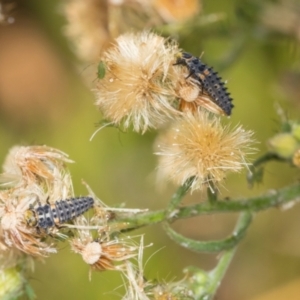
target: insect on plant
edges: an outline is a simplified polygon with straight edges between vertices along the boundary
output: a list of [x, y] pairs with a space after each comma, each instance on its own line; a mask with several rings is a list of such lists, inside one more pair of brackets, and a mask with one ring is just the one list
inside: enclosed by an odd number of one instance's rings
[[79, 197], [63, 200], [57, 201], [53, 204], [48, 203], [44, 205], [39, 204], [35, 209], [32, 205], [25, 213], [25, 220], [28, 226], [33, 227], [40, 229], [46, 230], [49, 228], [56, 226], [60, 226], [64, 223], [73, 219], [81, 215], [88, 210], [94, 206], [94, 199], [90, 197]]
[[99, 79], [103, 79], [105, 76], [106, 71], [104, 62], [100, 61], [97, 67], [97, 78]]
[[203, 88], [212, 99], [214, 103], [218, 105], [226, 115], [230, 116], [233, 107], [232, 100], [229, 93], [228, 94], [227, 89], [224, 85], [226, 84], [222, 80], [218, 75], [218, 73], [213, 70], [213, 68], [208, 66], [204, 63], [198, 58], [186, 52], [182, 52], [177, 59], [175, 65], [182, 65], [186, 66], [189, 71], [189, 74], [186, 79], [190, 77], [194, 78], [199, 82], [203, 93]]

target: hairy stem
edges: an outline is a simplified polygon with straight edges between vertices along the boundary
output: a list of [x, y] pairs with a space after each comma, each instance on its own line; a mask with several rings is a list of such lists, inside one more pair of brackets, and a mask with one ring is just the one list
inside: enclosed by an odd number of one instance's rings
[[167, 208], [167, 212], [168, 211], [171, 216], [173, 212], [176, 208], [177, 208], [180, 203], [185, 195], [186, 195], [192, 184], [194, 179], [194, 177], [191, 177], [181, 186], [176, 191], [171, 198], [170, 202]]
[[172, 229], [168, 223], [164, 223], [164, 228], [169, 237], [175, 241], [181, 246], [197, 252], [208, 252], [206, 253], [218, 252], [230, 249], [236, 246], [245, 235], [248, 228], [252, 220], [252, 216], [250, 212], [246, 212], [241, 215], [233, 232], [230, 236], [226, 238], [221, 240], [205, 241], [200, 241], [191, 239], [181, 235]]
[[[263, 195], [246, 199], [238, 199], [230, 201], [220, 200], [213, 203], [209, 202], [201, 203], [193, 205], [176, 208], [176, 212], [174, 211], [171, 221], [178, 219], [190, 218], [190, 217], [207, 214], [235, 212], [247, 211], [256, 212], [264, 210], [273, 207], [279, 207], [286, 204], [298, 201], [300, 198], [300, 185], [293, 185], [295, 186], [286, 187], [275, 191], [275, 190]], [[170, 220], [169, 209], [166, 210], [150, 211], [149, 212], [118, 218], [117, 222], [126, 222], [127, 226], [127, 229], [132, 229], [157, 223], [167, 220]]]
[[[237, 247], [233, 247], [223, 253], [216, 267], [210, 272], [209, 271], [209, 276], [211, 279], [209, 285], [206, 290], [207, 294], [209, 298], [204, 298], [208, 300], [212, 299], [216, 292], [223, 278], [224, 277], [229, 266], [235, 253]], [[238, 221], [234, 232], [238, 234], [240, 232], [244, 232], [251, 222], [252, 217], [250, 212], [244, 212], [240, 217]]]

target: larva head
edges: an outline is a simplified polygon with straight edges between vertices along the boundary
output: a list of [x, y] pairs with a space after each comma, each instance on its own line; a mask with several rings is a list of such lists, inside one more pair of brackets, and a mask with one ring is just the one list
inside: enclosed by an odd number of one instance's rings
[[36, 226], [38, 221], [36, 215], [35, 211], [33, 210], [29, 209], [25, 211], [24, 218], [28, 226], [33, 227], [35, 227]]
[[185, 54], [188, 54], [184, 52], [180, 52], [176, 54], [176, 61], [175, 65], [186, 65], [186, 58], [188, 57], [185, 57]]

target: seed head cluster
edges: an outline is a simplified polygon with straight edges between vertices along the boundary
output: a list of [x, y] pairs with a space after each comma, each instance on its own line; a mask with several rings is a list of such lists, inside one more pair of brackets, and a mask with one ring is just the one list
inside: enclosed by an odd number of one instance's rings
[[254, 149], [249, 145], [253, 143], [252, 132], [244, 130], [240, 125], [232, 129], [228, 126], [223, 126], [218, 115], [224, 115], [223, 111], [214, 99], [201, 87], [201, 81], [189, 74], [190, 70], [184, 65], [178, 65], [177, 61], [181, 54], [177, 44], [148, 31], [125, 34], [116, 39], [115, 43], [102, 56], [101, 62], [105, 69], [104, 76], [98, 79], [96, 104], [102, 112], [105, 120], [125, 129], [132, 127], [134, 131], [143, 133], [152, 128], [159, 128], [163, 125], [170, 128], [159, 138], [157, 155], [159, 155], [159, 176], [161, 180], [169, 179], [179, 186], [191, 177], [195, 177], [191, 189], [201, 189], [206, 186], [218, 185], [226, 176], [230, 172], [239, 172], [247, 165], [245, 157]]
[[132, 126], [134, 131], [143, 133], [150, 129], [156, 129], [170, 121], [188, 112], [197, 112], [198, 108], [202, 107], [216, 114], [225, 114], [222, 110], [208, 94], [202, 89], [200, 81], [192, 77], [186, 67], [175, 63], [181, 52], [176, 42], [168, 40], [149, 31], [145, 31], [138, 33], [130, 33], [119, 36], [108, 50], [102, 54], [100, 62], [103, 74], [99, 78], [96, 90], [96, 104], [103, 114], [104, 119], [117, 126], [121, 126], [125, 130]]
[[[25, 254], [29, 257], [45, 257], [57, 251], [54, 235], [65, 239], [69, 236], [62, 233], [59, 227], [44, 229], [29, 225], [27, 214], [31, 207], [35, 207], [39, 205], [53, 204], [62, 199], [67, 199], [73, 197], [73, 190], [71, 178], [65, 164], [67, 162], [72, 162], [66, 154], [56, 149], [44, 146], [16, 146], [11, 149], [4, 163], [1, 177], [2, 187], [0, 191], [0, 260], [2, 269], [15, 266]], [[94, 270], [121, 270], [125, 268], [124, 261], [136, 256], [138, 247], [128, 238], [123, 240], [116, 237], [116, 228], [113, 229], [114, 235], [112, 236], [108, 225], [109, 217], [114, 214], [114, 208], [108, 208], [91, 190], [87, 185], [89, 192], [94, 199], [95, 213], [89, 221], [82, 215], [75, 218], [72, 224], [62, 224], [71, 234], [69, 241], [74, 252], [81, 254], [83, 261], [89, 265]]]
[[[71, 42], [78, 57], [83, 60], [89, 62], [96, 62], [99, 58], [100, 53], [106, 48], [110, 40], [125, 32], [141, 30], [147, 28], [151, 28], [164, 25], [163, 24], [180, 22], [199, 13], [200, 6], [197, 0], [189, 0], [172, 2], [164, 1], [117, 0], [109, 0], [105, 1], [101, 0], [65, 0], [62, 6], [62, 13], [65, 17], [67, 22], [64, 32], [67, 37]], [[5, 13], [1, 14], [1, 6], [0, 8], [0, 23], [5, 20]]]

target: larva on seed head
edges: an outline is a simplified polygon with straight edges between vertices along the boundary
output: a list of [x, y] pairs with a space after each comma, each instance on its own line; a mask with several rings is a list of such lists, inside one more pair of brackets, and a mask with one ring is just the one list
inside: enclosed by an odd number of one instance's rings
[[53, 204], [47, 204], [43, 205], [39, 204], [37, 208], [31, 207], [25, 212], [25, 220], [28, 226], [35, 227], [46, 230], [49, 228], [56, 226], [59, 226], [81, 215], [88, 210], [94, 206], [94, 199], [90, 197], [79, 197], [63, 200], [57, 201]]
[[186, 66], [189, 71], [189, 74], [187, 78], [191, 77], [197, 80], [200, 84], [201, 88], [205, 90], [208, 95], [212, 98], [212, 101], [218, 105], [226, 115], [230, 116], [233, 107], [232, 100], [229, 93], [227, 92], [227, 88], [224, 86], [225, 84], [215, 71], [210, 67], [205, 64], [198, 58], [186, 52], [182, 52], [177, 59], [175, 65], [182, 65]]

